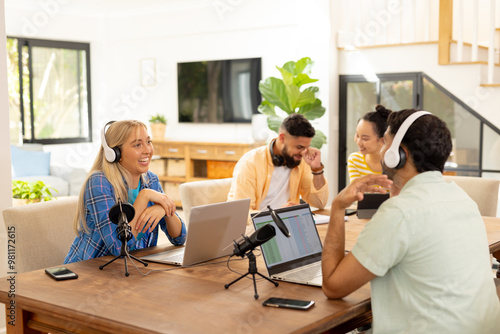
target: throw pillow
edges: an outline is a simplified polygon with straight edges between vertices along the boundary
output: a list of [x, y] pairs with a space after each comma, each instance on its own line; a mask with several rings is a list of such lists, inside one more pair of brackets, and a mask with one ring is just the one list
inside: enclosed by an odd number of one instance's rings
[[14, 146], [11, 146], [11, 154], [13, 173], [13, 178], [28, 176], [46, 176], [50, 174], [50, 152], [32, 151], [24, 150]]

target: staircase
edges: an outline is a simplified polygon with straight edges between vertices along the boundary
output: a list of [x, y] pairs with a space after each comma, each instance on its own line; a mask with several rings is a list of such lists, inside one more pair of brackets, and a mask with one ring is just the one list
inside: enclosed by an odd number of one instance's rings
[[[483, 18], [479, 13], [479, 0], [468, 1], [467, 5], [472, 5], [468, 8], [472, 13], [466, 13], [466, 8], [462, 0], [455, 1], [451, 0], [440, 0], [439, 7], [439, 65], [457, 64], [462, 65], [477, 64], [481, 65], [481, 81], [480, 85], [484, 87], [500, 87], [500, 28], [495, 27], [499, 24], [496, 17], [497, 0], [482, 1], [483, 7]], [[470, 41], [466, 41], [464, 35], [465, 30], [464, 23], [471, 19], [471, 24], [466, 26], [473, 31], [467, 35]], [[453, 39], [453, 34], [457, 35], [457, 39]], [[454, 11], [454, 5], [458, 6]], [[480, 34], [480, 30], [484, 32]], [[452, 23], [456, 21], [455, 25]]]
[[350, 51], [413, 45], [438, 44], [438, 65], [476, 65], [480, 81], [478, 85], [482, 87], [500, 87], [500, 15], [495, 13], [500, 11], [500, 0], [466, 0], [442, 0], [438, 2], [426, 0], [413, 0], [399, 3], [399, 8], [388, 0], [385, 7], [363, 9], [359, 13], [350, 13], [348, 9], [363, 8], [364, 0], [350, 0], [349, 5], [345, 4], [343, 10], [347, 10], [345, 22], [355, 21], [359, 23], [355, 26], [345, 23], [338, 36], [337, 46], [344, 51]]
[[[483, 18], [479, 17], [471, 18], [472, 13], [486, 14], [500, 12], [500, 0], [490, 0], [480, 1], [482, 8], [471, 10], [467, 7], [460, 9], [461, 6], [478, 6], [479, 0], [440, 0], [439, 3], [431, 0], [400, 1], [400, 7], [390, 7], [391, 1], [386, 2], [386, 7], [363, 9], [358, 13], [347, 11], [337, 39], [337, 46], [340, 51], [339, 67], [341, 74], [359, 74], [372, 75], [376, 73], [425, 72], [467, 105], [500, 128], [500, 116], [498, 112], [500, 102], [500, 18], [498, 14]], [[364, 0], [351, 0], [343, 3], [345, 9], [363, 8]], [[364, 13], [366, 18], [358, 17]], [[353, 21], [359, 24], [353, 25]]]

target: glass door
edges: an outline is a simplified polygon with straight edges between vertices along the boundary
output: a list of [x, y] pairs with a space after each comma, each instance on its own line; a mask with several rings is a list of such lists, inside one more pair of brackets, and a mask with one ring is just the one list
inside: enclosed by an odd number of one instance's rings
[[369, 80], [364, 76], [340, 76], [340, 114], [339, 167], [339, 190], [343, 189], [348, 183], [347, 159], [350, 154], [358, 150], [354, 137], [358, 120], [368, 112], [374, 111], [377, 104], [382, 104], [387, 108], [393, 110], [398, 110], [412, 108], [418, 108], [419, 96], [418, 92], [419, 84], [419, 73], [403, 73], [401, 74], [383, 74], [377, 75], [376, 80]]

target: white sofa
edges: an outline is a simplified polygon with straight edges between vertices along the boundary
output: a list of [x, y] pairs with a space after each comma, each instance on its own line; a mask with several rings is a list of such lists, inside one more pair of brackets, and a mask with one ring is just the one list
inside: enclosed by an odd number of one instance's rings
[[[13, 180], [32, 181], [42, 181], [47, 185], [57, 190], [57, 192], [53, 191], [52, 195], [56, 197], [63, 196], [78, 196], [85, 180], [87, 174], [84, 168], [73, 168], [50, 160], [50, 152], [43, 152], [43, 145], [39, 144], [25, 144], [21, 146], [11, 146], [12, 172]], [[36, 173], [41, 170], [40, 174]]]

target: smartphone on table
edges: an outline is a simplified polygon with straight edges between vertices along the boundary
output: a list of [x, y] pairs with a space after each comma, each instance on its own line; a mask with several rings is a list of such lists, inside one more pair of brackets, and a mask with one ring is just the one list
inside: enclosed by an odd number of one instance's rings
[[286, 308], [302, 310], [307, 310], [314, 305], [314, 301], [302, 300], [283, 298], [272, 297], [263, 302], [264, 307], [265, 306], [275, 307], [282, 308]]
[[74, 279], [78, 278], [78, 275], [74, 272], [65, 267], [58, 267], [54, 268], [49, 268], [45, 269], [45, 272], [54, 279], [57, 280], [63, 280]]

